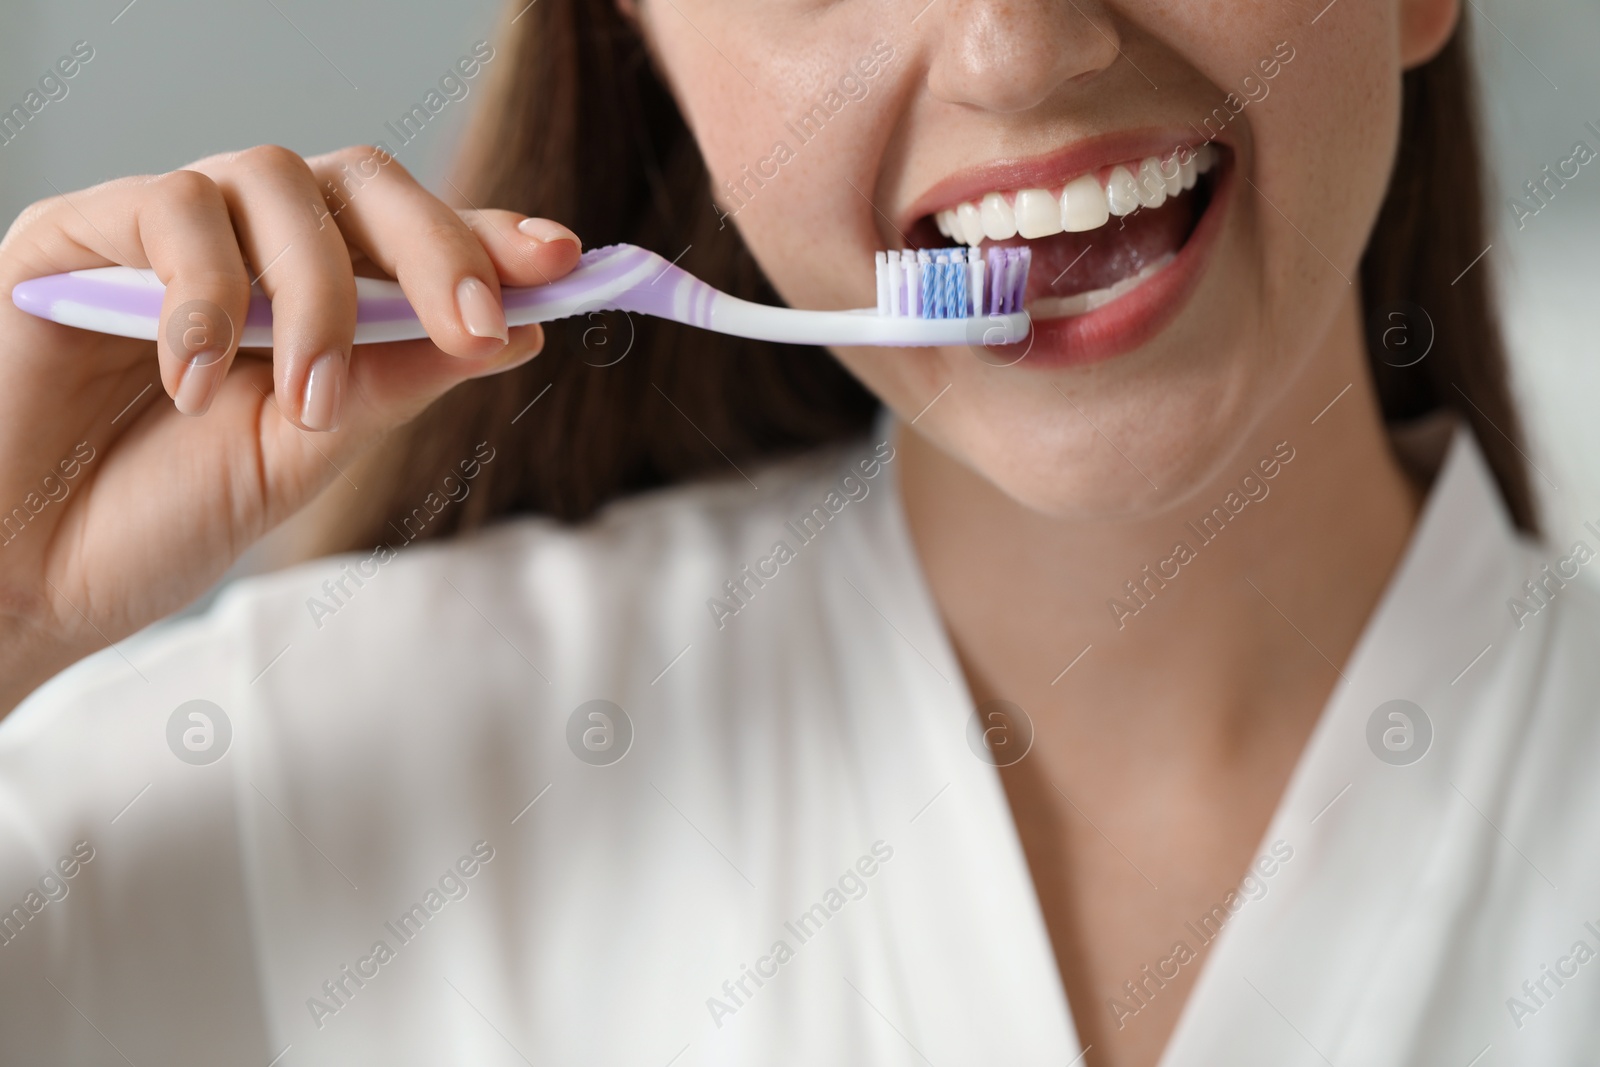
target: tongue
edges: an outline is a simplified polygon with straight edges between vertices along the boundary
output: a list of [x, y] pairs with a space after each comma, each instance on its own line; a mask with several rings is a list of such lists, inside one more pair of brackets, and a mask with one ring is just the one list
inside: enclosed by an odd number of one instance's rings
[[1062, 297], [1108, 288], [1168, 254], [1177, 254], [1194, 227], [1194, 197], [1186, 195], [1167, 200], [1159, 209], [1144, 208], [1091, 231], [1061, 234], [1029, 241], [1020, 238], [983, 244], [1014, 245], [1027, 244], [1032, 250], [1032, 263], [1027, 289], [1026, 301], [1047, 297]]

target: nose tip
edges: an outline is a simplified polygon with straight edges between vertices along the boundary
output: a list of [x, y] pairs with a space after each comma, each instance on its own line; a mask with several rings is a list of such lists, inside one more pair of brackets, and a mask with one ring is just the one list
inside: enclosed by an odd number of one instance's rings
[[941, 38], [927, 75], [930, 93], [947, 102], [1003, 113], [1024, 111], [1039, 106], [1066, 84], [1088, 78], [1114, 64], [1120, 52], [1120, 33], [1101, 0], [935, 0], [935, 6], [922, 17], [934, 20]]

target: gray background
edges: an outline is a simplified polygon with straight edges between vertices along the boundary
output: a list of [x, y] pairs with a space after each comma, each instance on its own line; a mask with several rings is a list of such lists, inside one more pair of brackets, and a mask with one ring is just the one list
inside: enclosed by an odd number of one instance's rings
[[475, 41], [491, 38], [500, 6], [495, 0], [389, 4], [371, 0], [174, 0], [7, 1], [0, 8], [0, 102], [9, 109], [74, 41], [88, 40], [97, 54], [71, 82], [68, 98], [48, 104], [17, 140], [0, 148], [0, 217], [10, 220], [24, 206], [58, 188], [68, 191], [119, 175], [168, 170], [201, 156], [260, 143], [279, 143], [309, 155], [350, 144], [385, 140], [407, 167], [430, 182], [438, 181], [467, 109], [453, 102], [410, 144], [401, 149], [383, 124], [397, 121]]
[[[164, 171], [211, 152], [276, 141], [308, 155], [350, 143], [394, 140], [384, 127], [421, 99], [450, 64], [480, 39], [492, 39], [499, 5], [495, 0], [392, 4], [369, 0], [134, 0], [6, 1], [0, 12], [0, 102], [9, 108], [75, 40], [89, 40], [97, 55], [71, 83], [68, 97], [48, 104], [17, 140], [0, 148], [0, 220], [8, 220], [33, 200], [123, 174]], [[1477, 34], [1496, 193], [1493, 247], [1474, 269], [1491, 271], [1500, 289], [1549, 530], [1558, 542], [1571, 542], [1585, 519], [1600, 523], [1600, 361], [1596, 361], [1596, 237], [1600, 235], [1600, 164], [1591, 165], [1519, 232], [1504, 199], [1543, 167], [1567, 156], [1579, 136], [1598, 146], [1583, 124], [1600, 121], [1600, 6], [1575, 0], [1464, 0]], [[475, 96], [448, 106], [398, 158], [436, 190]]]

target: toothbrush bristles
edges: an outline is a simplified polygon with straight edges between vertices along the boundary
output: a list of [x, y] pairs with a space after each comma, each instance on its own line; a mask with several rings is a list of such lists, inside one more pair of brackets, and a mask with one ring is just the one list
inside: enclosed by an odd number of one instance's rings
[[954, 319], [1020, 312], [1023, 307], [1031, 258], [1031, 248], [1025, 247], [990, 247], [985, 258], [976, 248], [958, 247], [933, 250], [894, 250], [876, 253], [877, 307], [879, 315], [931, 319]]

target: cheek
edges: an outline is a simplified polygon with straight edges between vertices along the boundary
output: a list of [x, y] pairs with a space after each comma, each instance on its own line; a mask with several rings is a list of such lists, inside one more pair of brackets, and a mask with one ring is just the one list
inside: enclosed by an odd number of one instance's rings
[[[726, 17], [714, 0], [676, 0], [672, 3], [644, 5], [643, 30], [710, 171], [713, 187], [739, 175], [741, 164], [753, 164], [769, 149], [782, 120], [778, 99], [760, 87], [768, 81], [766, 74], [747, 54], [755, 44], [740, 19]], [[696, 26], [715, 27], [715, 40], [706, 38]], [[741, 56], [738, 66], [727, 56]]]
[[[1337, 5], [1315, 24], [1296, 7], [1258, 9], [1219, 0], [1164, 9], [1159, 17], [1169, 38], [1211, 84], [1199, 110], [1219, 105], [1229, 92], [1246, 103], [1228, 128], [1247, 142], [1235, 222], [1243, 247], [1235, 250], [1259, 291], [1243, 293], [1249, 282], [1243, 279], [1219, 295], [1249, 316], [1258, 368], [1305, 359], [1359, 281], [1359, 263], [1384, 196], [1392, 166], [1399, 122], [1400, 84], [1398, 21], [1391, 3]], [[1262, 76], [1263, 59], [1276, 73], [1269, 81]], [[1246, 84], [1266, 90], [1250, 101]]]
[[[891, 87], [904, 61], [872, 65], [873, 77], [862, 77], [859, 65], [872, 58], [875, 37], [858, 13], [810, 10], [784, 14], [778, 5], [756, 5], [740, 0], [676, 0], [672, 5], [656, 5], [647, 31], [706, 164], [709, 180], [705, 194], [738, 232], [785, 300], [795, 306], [824, 309], [860, 306], [872, 302], [872, 252], [876, 247], [873, 205], [856, 189], [869, 193], [895, 90]], [[703, 37], [693, 26], [703, 26], [714, 40]]]
[[1358, 8], [1336, 23], [1331, 19], [1299, 31], [1295, 57], [1274, 81], [1272, 94], [1250, 115], [1257, 156], [1255, 172], [1269, 305], [1275, 311], [1274, 332], [1307, 332], [1308, 323], [1324, 320], [1358, 278], [1359, 263], [1384, 197], [1394, 160], [1401, 100], [1398, 44], [1389, 11]]
[[761, 94], [751, 92], [736, 71], [703, 46], [674, 32], [658, 33], [654, 39], [664, 65], [670, 73], [674, 95], [706, 163], [714, 187], [738, 176], [741, 163], [754, 162], [771, 140], [771, 129], [777, 125], [776, 110]]

